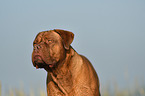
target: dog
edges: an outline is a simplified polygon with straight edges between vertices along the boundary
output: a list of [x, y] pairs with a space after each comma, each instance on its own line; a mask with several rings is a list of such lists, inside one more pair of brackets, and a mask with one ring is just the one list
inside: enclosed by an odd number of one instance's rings
[[72, 32], [64, 30], [59, 29], [55, 29], [53, 30], [45, 31], [38, 33], [33, 43], [33, 47], [34, 47], [32, 54], [32, 62], [34, 66], [36, 69], [40, 68], [44, 68], [47, 72], [47, 83], [46, 81], [47, 87], [47, 95], [50, 96], [100, 96], [99, 86], [99, 79], [95, 70], [90, 62], [85, 56], [81, 55], [80, 55], [72, 48], [71, 44], [74, 38], [74, 34]]

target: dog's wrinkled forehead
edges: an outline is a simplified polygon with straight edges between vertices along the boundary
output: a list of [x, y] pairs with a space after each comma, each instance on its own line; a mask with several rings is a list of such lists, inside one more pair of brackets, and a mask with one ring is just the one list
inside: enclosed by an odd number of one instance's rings
[[38, 33], [34, 41], [34, 44], [42, 42], [45, 42], [47, 40], [56, 40], [61, 38], [59, 34], [51, 30], [49, 31], [45, 31]]

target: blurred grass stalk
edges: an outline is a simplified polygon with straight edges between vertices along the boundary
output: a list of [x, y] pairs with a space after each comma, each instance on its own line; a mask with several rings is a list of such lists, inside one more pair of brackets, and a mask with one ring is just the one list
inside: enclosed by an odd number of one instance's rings
[[[104, 96], [145, 96], [145, 83], [143, 82], [142, 81], [139, 85], [139, 83], [137, 80], [131, 88], [129, 87], [131, 86], [126, 86], [126, 88], [120, 89], [117, 82], [113, 81], [111, 81], [115, 84], [111, 84], [109, 81], [107, 84], [107, 86], [106, 84], [101, 92], [101, 95]], [[25, 93], [24, 89], [22, 88], [17, 89], [11, 88], [10, 88], [6, 94], [5, 96], [46, 96], [46, 94], [45, 90], [44, 90], [40, 88], [39, 88], [37, 92], [35, 89], [35, 93], [32, 87], [28, 93]], [[0, 96], [2, 96], [2, 85], [0, 80]], [[113, 87], [113, 91], [112, 89]]]
[[[133, 82], [135, 83], [131, 86], [127, 85], [125, 88], [121, 89], [119, 87], [117, 82], [113, 81], [112, 82], [106, 83], [108, 84], [104, 86], [102, 92], [101, 90], [101, 95], [104, 96], [145, 96], [145, 83], [143, 82], [137, 82], [139, 81]], [[112, 83], [113, 82], [113, 85]]]
[[42, 89], [40, 88], [37, 92], [36, 90], [34, 94], [34, 90], [31, 88], [29, 92], [26, 93], [23, 88], [15, 89], [11, 88], [10, 87], [9, 92], [6, 96], [46, 96], [45, 91]]
[[1, 94], [1, 80], [0, 82], [0, 96], [1, 96], [2, 92]]

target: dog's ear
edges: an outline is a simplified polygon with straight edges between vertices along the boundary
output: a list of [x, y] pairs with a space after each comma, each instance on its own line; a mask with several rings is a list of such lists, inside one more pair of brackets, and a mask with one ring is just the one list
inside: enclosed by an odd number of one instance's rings
[[66, 50], [69, 50], [70, 45], [72, 42], [74, 38], [74, 34], [72, 32], [64, 30], [58, 29], [54, 29], [54, 31], [60, 35], [63, 40], [63, 43]]

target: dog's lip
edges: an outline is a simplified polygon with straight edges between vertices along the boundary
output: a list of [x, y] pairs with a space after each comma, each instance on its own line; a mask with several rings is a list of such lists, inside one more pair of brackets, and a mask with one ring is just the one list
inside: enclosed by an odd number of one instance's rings
[[48, 67], [47, 66], [50, 68], [53, 68], [54, 67], [56, 63], [51, 63], [53, 62], [48, 63], [42, 62], [44, 63], [41, 63], [34, 61], [35, 63], [34, 62], [34, 67], [36, 67], [36, 69]]
[[35, 55], [34, 58], [41, 59], [42, 59], [40, 55]]
[[35, 54], [33, 58], [34, 58], [33, 64], [35, 65], [33, 66], [37, 68], [35, 69], [43, 68], [47, 66], [50, 68], [52, 68], [56, 65], [56, 61], [54, 60], [47, 62], [45, 62], [39, 54]]
[[36, 66], [36, 69], [41, 68], [43, 68], [44, 64], [45, 63], [40, 55], [34, 55], [33, 60], [33, 64], [35, 68]]
[[41, 56], [40, 55], [36, 55], [33, 57], [33, 61], [31, 62], [36, 63], [43, 63], [44, 62]]
[[45, 65], [46, 67], [45, 63], [35, 63], [35, 65], [33, 65], [37, 68], [36, 69], [40, 68], [44, 68]]
[[40, 68], [37, 66], [39, 65], [34, 66], [36, 67], [36, 69]]
[[[52, 64], [40, 63], [35, 63], [35, 65], [33, 65], [37, 68], [35, 69], [45, 68], [52, 68], [56, 65], [54, 63]], [[47, 66], [48, 66], [49, 67], [47, 67]]]
[[54, 67], [55, 63], [52, 63], [50, 64], [47, 65], [51, 68]]

